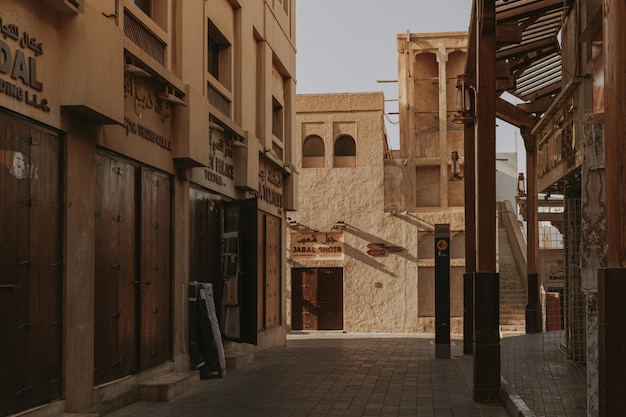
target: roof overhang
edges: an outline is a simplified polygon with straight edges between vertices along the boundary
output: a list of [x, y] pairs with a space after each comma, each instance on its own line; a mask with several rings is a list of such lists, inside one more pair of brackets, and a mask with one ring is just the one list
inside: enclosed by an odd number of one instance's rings
[[[505, 91], [520, 100], [522, 104], [515, 106], [503, 99], [499, 99], [497, 107], [497, 117], [518, 127], [532, 129], [541, 116], [549, 107], [554, 97], [558, 96], [562, 86], [562, 63], [559, 36], [567, 9], [568, 0], [496, 0], [496, 49], [495, 53], [496, 77], [494, 81], [499, 98]], [[475, 81], [477, 69], [476, 53], [478, 46], [476, 32], [481, 23], [488, 16], [481, 16], [480, 8], [476, 8], [478, 0], [474, 0], [469, 31], [468, 56], [466, 67], [466, 74], [471, 83]]]

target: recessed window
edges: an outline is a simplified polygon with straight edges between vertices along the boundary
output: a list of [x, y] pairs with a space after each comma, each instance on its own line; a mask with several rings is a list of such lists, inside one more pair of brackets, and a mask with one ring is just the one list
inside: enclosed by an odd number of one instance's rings
[[146, 15], [151, 16], [152, 14], [152, 6], [151, 4], [152, 0], [134, 0], [134, 2]]
[[230, 71], [231, 67], [230, 60], [230, 43], [226, 38], [209, 19], [208, 26], [208, 39], [207, 43], [208, 53], [207, 71], [225, 87], [230, 88]]
[[284, 120], [283, 107], [281, 103], [273, 96], [272, 102], [273, 106], [272, 131], [273, 135], [278, 139], [283, 140], [283, 128]]
[[355, 141], [353, 137], [348, 135], [342, 135], [336, 139], [334, 147], [334, 167], [356, 167], [356, 145]]
[[[132, 0], [136, 7], [139, 9], [162, 29], [165, 31], [167, 30], [168, 12], [168, 2], [160, 0]], [[138, 15], [137, 18], [141, 18]]]
[[303, 148], [302, 150], [303, 158], [302, 162], [303, 168], [317, 168], [324, 167], [325, 163], [325, 149], [323, 139], [319, 136], [313, 135], [306, 138], [303, 143]]

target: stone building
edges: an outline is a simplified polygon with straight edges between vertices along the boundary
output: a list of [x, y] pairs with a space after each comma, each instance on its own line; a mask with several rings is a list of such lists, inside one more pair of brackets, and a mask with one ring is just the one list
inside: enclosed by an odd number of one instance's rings
[[448, 224], [450, 228], [451, 297], [450, 302], [451, 328], [454, 333], [463, 333], [463, 275], [465, 268], [464, 155], [463, 136], [463, 124], [456, 123], [455, 116], [457, 112], [457, 76], [463, 73], [467, 54], [467, 34], [463, 32], [402, 34], [397, 35], [400, 136], [400, 150], [393, 153], [393, 158], [385, 160], [385, 210], [408, 211], [408, 216], [414, 216], [426, 225], [419, 228], [418, 269], [417, 273], [420, 278], [418, 301], [418, 312], [421, 328], [432, 329], [434, 313], [434, 275], [435, 241], [433, 224]]
[[385, 181], [384, 157], [387, 149], [384, 122], [384, 97], [382, 93], [335, 93], [297, 95], [296, 152], [300, 173], [298, 211], [290, 212], [288, 261], [291, 272], [291, 328], [295, 330], [342, 330], [350, 332], [414, 332], [420, 330], [417, 318], [416, 228], [417, 220], [407, 221], [385, 211], [384, 185]]
[[463, 129], [453, 122], [456, 106], [456, 81], [466, 60], [467, 35], [461, 32], [443, 34], [398, 35], [400, 107], [400, 151], [389, 151], [384, 124], [384, 96], [380, 93], [348, 93], [297, 95], [296, 158], [300, 172], [298, 210], [290, 213], [288, 261], [291, 272], [290, 316], [292, 329], [342, 330], [350, 332], [435, 332], [435, 225], [450, 225], [450, 330], [459, 335], [463, 332], [463, 288], [464, 258]]
[[227, 349], [253, 351], [285, 344], [284, 212], [297, 204], [293, 139], [295, 128], [295, 0], [233, 1], [47, 0], [32, 2], [5, 0], [0, 5], [0, 189], [4, 197], [0, 202], [0, 346], [0, 416], [37, 409], [37, 416], [83, 413], [104, 413], [140, 398], [148, 385], [165, 381], [170, 397], [198, 381], [189, 357], [188, 289], [191, 280], [213, 283], [217, 314]]

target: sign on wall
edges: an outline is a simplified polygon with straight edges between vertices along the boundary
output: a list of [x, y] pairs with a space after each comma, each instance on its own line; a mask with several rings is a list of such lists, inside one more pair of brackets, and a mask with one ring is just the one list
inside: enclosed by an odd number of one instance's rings
[[313, 232], [309, 233], [291, 233], [291, 258], [302, 258], [311, 259], [330, 260], [343, 259], [344, 251], [343, 233], [328, 233]]

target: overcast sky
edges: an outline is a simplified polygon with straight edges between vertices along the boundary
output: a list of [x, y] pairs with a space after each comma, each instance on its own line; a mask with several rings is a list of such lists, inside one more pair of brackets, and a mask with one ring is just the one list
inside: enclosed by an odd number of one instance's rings
[[[468, 31], [473, 0], [296, 0], [297, 94], [345, 92], [365, 92], [382, 91], [388, 101], [398, 99], [398, 83], [377, 83], [377, 80], [394, 80], [398, 79], [396, 36], [408, 30], [413, 33], [461, 31]], [[499, 120], [498, 137], [509, 136], [506, 141], [498, 140], [498, 152], [520, 152], [521, 140], [515, 140], [515, 129]], [[388, 121], [386, 125], [392, 149], [399, 149], [397, 127]], [[386, 112], [397, 112], [397, 102], [387, 101]], [[397, 116], [389, 115], [391, 122], [397, 123]]]

